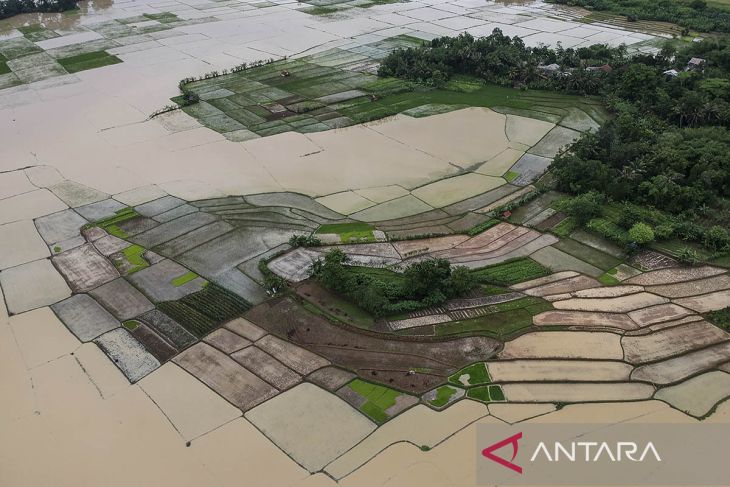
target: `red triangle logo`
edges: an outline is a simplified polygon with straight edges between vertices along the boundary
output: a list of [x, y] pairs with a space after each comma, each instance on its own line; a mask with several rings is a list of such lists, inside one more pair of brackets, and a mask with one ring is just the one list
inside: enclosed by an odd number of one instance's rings
[[[523, 433], [519, 431], [519, 433], [500, 441], [482, 450], [482, 455], [487, 458], [495, 462], [520, 474], [522, 474], [523, 468], [513, 463], [519, 449], [518, 441], [523, 437]], [[512, 445], [513, 453], [511, 459], [509, 460], [496, 455], [492, 452], [510, 444]]]

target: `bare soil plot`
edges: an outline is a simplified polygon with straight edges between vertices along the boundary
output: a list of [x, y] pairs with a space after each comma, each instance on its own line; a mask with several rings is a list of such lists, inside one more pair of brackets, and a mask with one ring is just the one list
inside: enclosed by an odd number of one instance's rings
[[230, 354], [245, 348], [251, 345], [251, 341], [244, 338], [237, 334], [232, 332], [225, 328], [219, 328], [205, 337], [204, 341], [223, 352], [227, 354]]
[[647, 249], [644, 249], [633, 255], [629, 261], [629, 264], [639, 269], [647, 271], [669, 268], [673, 268], [678, 267], [679, 262], [673, 258], [655, 251]]
[[523, 291], [529, 289], [569, 278], [578, 276], [579, 274], [574, 271], [562, 271], [528, 281], [518, 283], [510, 286], [511, 289]]
[[626, 314], [578, 311], [559, 311], [547, 311], [533, 317], [533, 323], [537, 326], [557, 326], [561, 325], [579, 328], [594, 328], [598, 329], [607, 328], [611, 328], [619, 330], [630, 330], [635, 329], [638, 327]]
[[211, 431], [240, 416], [241, 412], [191, 375], [173, 363], [167, 363], [153, 373], [148, 375], [139, 382], [140, 387], [149, 395], [184, 439], [191, 440]]
[[724, 342], [704, 349], [691, 352], [659, 362], [637, 367], [631, 375], [633, 380], [645, 381], [662, 385], [672, 384], [683, 380], [691, 376], [713, 369], [726, 362], [730, 357], [730, 342]]
[[545, 172], [552, 161], [552, 158], [530, 153], [525, 153], [520, 158], [510, 169], [509, 172], [518, 175], [511, 180], [511, 184], [519, 186], [526, 186], [534, 182]]
[[680, 319], [689, 315], [694, 314], [689, 310], [672, 303], [668, 303], [649, 307], [628, 313], [628, 316], [641, 327], [662, 322]]
[[6, 198], [0, 201], [0, 224], [27, 219], [32, 219], [48, 215], [65, 209], [68, 207], [50, 191], [43, 189], [29, 192]]
[[114, 316], [123, 321], [130, 319], [152, 310], [154, 306], [143, 294], [122, 278], [118, 278], [91, 291], [90, 294], [103, 306], [111, 312]]
[[306, 380], [326, 389], [332, 392], [342, 387], [356, 377], [356, 374], [333, 366], [329, 366], [317, 370], [313, 372], [306, 377]]
[[578, 291], [572, 293], [573, 296], [579, 298], [602, 298], [619, 297], [637, 293], [645, 290], [642, 286], [622, 285], [614, 285], [616, 286], [604, 287], [597, 287]]
[[70, 296], [71, 292], [67, 284], [48, 259], [35, 261], [5, 270], [0, 272], [0, 286], [3, 291], [8, 312], [12, 314], [20, 313], [43, 306], [51, 305]]
[[319, 368], [330, 365], [329, 361], [303, 348], [288, 342], [272, 335], [267, 335], [256, 342], [256, 346], [270, 354], [298, 373], [304, 375], [308, 374]]
[[187, 295], [201, 290], [206, 283], [205, 279], [198, 276], [179, 264], [168, 258], [158, 263], [138, 271], [129, 276], [130, 281], [154, 301], [168, 301], [180, 299]]
[[277, 390], [221, 352], [204, 343], [198, 343], [179, 354], [173, 361], [206, 384], [241, 410], [245, 411], [263, 402], [277, 394]]
[[624, 356], [620, 336], [612, 333], [597, 332], [563, 331], [553, 331], [551, 332], [532, 332], [505, 343], [502, 351], [499, 355], [499, 359], [527, 359], [534, 358], [577, 359], [581, 358], [590, 359], [622, 360]]
[[237, 318], [222, 325], [227, 329], [251, 341], [257, 341], [268, 333], [267, 332], [244, 318]]
[[69, 283], [74, 292], [86, 292], [94, 288], [118, 278], [119, 274], [113, 265], [105, 258], [95, 250], [91, 243], [56, 255], [52, 257], [53, 262]]
[[318, 198], [317, 197], [316, 201], [333, 210], [344, 215], [348, 215], [365, 209], [375, 205], [376, 203], [367, 199], [359, 194], [352, 191], [345, 191]]
[[77, 294], [51, 306], [51, 308], [74, 335], [84, 342], [92, 340], [100, 335], [120, 326], [120, 323], [105, 309], [96, 302], [93, 298], [86, 294]]
[[667, 303], [667, 299], [645, 292], [613, 298], [573, 298], [562, 301], [558, 301], [553, 304], [556, 309], [567, 310], [587, 311], [610, 312], [624, 313], [650, 306]]
[[113, 254], [121, 251], [131, 245], [128, 242], [113, 235], [107, 235], [94, 241], [93, 244], [97, 251], [106, 257], [108, 257]]
[[505, 395], [510, 402], [601, 402], [645, 400], [651, 398], [654, 393], [654, 387], [648, 384], [625, 382], [617, 382], [615, 383], [531, 383], [527, 384], [517, 383], [504, 384], [502, 387]]
[[730, 290], [724, 290], [698, 296], [676, 299], [673, 301], [691, 309], [699, 313], [705, 313], [711, 311], [719, 310], [727, 307], [730, 302]]
[[712, 371], [688, 380], [680, 384], [664, 388], [657, 391], [655, 398], [666, 402], [672, 406], [696, 417], [701, 417], [707, 414], [716, 404], [730, 396], [730, 374], [719, 371]]
[[705, 321], [699, 321], [661, 330], [645, 336], [624, 336], [621, 341], [625, 354], [625, 360], [630, 363], [639, 364], [662, 359], [718, 343], [728, 339], [727, 333]]
[[400, 255], [396, 249], [396, 245], [403, 242], [389, 243], [383, 242], [381, 243], [373, 243], [353, 244], [339, 245], [335, 247], [322, 247], [318, 249], [326, 252], [334, 248], [336, 248], [349, 255], [362, 255], [378, 257], [386, 259], [399, 259]]
[[652, 286], [647, 287], [647, 291], [670, 298], [680, 298], [699, 295], [727, 289], [730, 289], [730, 274], [717, 275], [719, 276], [710, 277], [693, 281], [662, 285]]
[[486, 363], [493, 382], [568, 382], [579, 381], [593, 382], [628, 381], [633, 367], [623, 362], [603, 361], [565, 360], [516, 360], [512, 361], [496, 361]]
[[151, 354], [124, 328], [117, 328], [102, 335], [94, 340], [94, 341], [110, 358], [124, 374], [130, 382], [136, 382], [160, 366], [160, 362]]
[[523, 152], [516, 149], [508, 148], [496, 155], [477, 168], [474, 172], [490, 176], [502, 176], [523, 155]]
[[708, 266], [700, 267], [678, 267], [656, 270], [644, 273], [626, 280], [627, 283], [648, 286], [654, 285], [673, 284], [680, 282], [699, 279], [717, 275], [726, 272], [726, 269]]
[[451, 235], [449, 236], [393, 242], [392, 246], [397, 250], [399, 255], [405, 258], [411, 256], [429, 252], [435, 252], [452, 248], [469, 240], [469, 237], [462, 235]]
[[[321, 316], [310, 313], [291, 298], [281, 298], [266, 302], [253, 308], [246, 314], [247, 318], [269, 331], [320, 354], [337, 365], [356, 372], [367, 380], [376, 381], [407, 391], [424, 392], [446, 381], [446, 377], [467, 364], [490, 358], [498, 348], [500, 342], [486, 337], [473, 337], [441, 341], [410, 339], [391, 336], [385, 337], [377, 333], [367, 332], [344, 325], [334, 325]], [[283, 357], [276, 357], [290, 367]]]
[[595, 287], [600, 285], [600, 283], [594, 279], [586, 276], [578, 275], [580, 276], [572, 277], [558, 281], [527, 289], [523, 293], [533, 296], [539, 296], [539, 297], [556, 294], [572, 293], [572, 292]]
[[250, 421], [280, 448], [308, 470], [317, 471], [349, 449], [375, 429], [375, 424], [370, 421], [338, 397], [308, 383], [303, 383], [298, 386], [253, 409], [244, 415]]
[[281, 391], [289, 388], [299, 383], [302, 379], [300, 375], [293, 371], [271, 355], [254, 346], [243, 349], [231, 354], [231, 358]]
[[389, 186], [385, 186], [361, 189], [354, 190], [356, 193], [365, 198], [376, 203], [380, 203], [406, 195], [408, 191], [400, 186], [394, 185]]
[[521, 143], [530, 146], [537, 144], [554, 126], [554, 124], [540, 120], [515, 115], [507, 114], [506, 117], [505, 131], [509, 140]]

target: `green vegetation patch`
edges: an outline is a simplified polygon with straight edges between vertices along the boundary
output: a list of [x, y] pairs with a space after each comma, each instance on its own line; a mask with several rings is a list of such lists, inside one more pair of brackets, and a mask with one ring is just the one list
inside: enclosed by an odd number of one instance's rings
[[338, 234], [343, 243], [356, 242], [370, 242], [374, 241], [373, 231], [374, 227], [368, 223], [360, 222], [355, 222], [351, 223], [327, 224], [320, 226], [316, 233], [321, 234]]
[[603, 270], [607, 270], [615, 267], [622, 262], [617, 258], [569, 238], [565, 238], [552, 245], [556, 248], [590, 264]]
[[171, 280], [171, 284], [176, 287], [179, 287], [199, 277], [196, 273], [192, 271], [188, 271], [188, 272], [182, 275]]
[[132, 207], [128, 207], [120, 210], [116, 211], [114, 216], [96, 222], [96, 225], [104, 229], [110, 234], [122, 239], [126, 239], [128, 235], [116, 225], [120, 223], [131, 219], [140, 216]]
[[704, 315], [706, 319], [715, 325], [727, 331], [730, 331], [730, 306], [720, 310], [709, 312]]
[[529, 258], [521, 258], [514, 260], [473, 270], [472, 275], [481, 283], [507, 286], [549, 275], [552, 272], [548, 268]]
[[447, 385], [443, 385], [436, 390], [436, 397], [428, 402], [431, 405], [437, 408], [441, 408], [447, 405], [450, 401], [453, 396], [457, 394], [458, 390], [451, 386]]
[[249, 302], [237, 295], [214, 283], [209, 283], [204, 289], [188, 295], [179, 300], [162, 302], [158, 304], [159, 309], [168, 315], [196, 336], [200, 338], [222, 323], [237, 317], [248, 311], [252, 307]]
[[379, 424], [386, 422], [390, 417], [386, 411], [396, 404], [396, 399], [403, 394], [393, 389], [359, 379], [355, 379], [347, 385], [348, 387], [367, 400], [359, 409], [374, 421]]
[[67, 72], [72, 73], [101, 67], [121, 63], [121, 59], [104, 51], [96, 51], [58, 59], [57, 61]]
[[46, 28], [39, 24], [32, 24], [34, 25], [22, 26], [17, 28], [24, 36], [24, 37], [32, 42], [37, 42], [57, 37], [60, 35], [53, 31]]
[[139, 321], [133, 320], [127, 320], [122, 323], [122, 324], [125, 328], [131, 332], [138, 328], [140, 325]]
[[162, 12], [160, 13], [151, 13], [143, 14], [143, 18], [144, 17], [151, 20], [155, 20], [161, 23], [168, 23], [175, 22], [180, 20], [178, 16], [173, 13], [169, 12]]
[[466, 232], [468, 236], [475, 236], [487, 230], [500, 223], [501, 221], [497, 219], [492, 218], [469, 229]]
[[518, 172], [512, 171], [511, 170], [506, 172], [503, 176], [504, 178], [507, 182], [511, 182], [518, 178], [520, 174]]
[[481, 386], [469, 389], [467, 392], [467, 397], [486, 403], [498, 401], [504, 401], [505, 399], [504, 393], [499, 385], [489, 385], [487, 386]]
[[442, 324], [435, 325], [436, 336], [472, 335], [476, 334], [489, 336], [501, 340], [509, 339], [532, 326], [532, 319], [535, 315], [554, 308], [550, 303], [542, 299], [534, 297], [527, 297], [478, 309], [480, 315], [473, 318], [454, 321]]
[[448, 381], [453, 384], [467, 387], [492, 383], [491, 382], [491, 378], [489, 374], [485, 363], [481, 362], [467, 366], [454, 374], [448, 377]]
[[126, 260], [132, 267], [127, 272], [127, 274], [132, 274], [140, 270], [149, 266], [149, 263], [143, 256], [146, 249], [138, 245], [134, 244], [122, 250], [122, 254]]

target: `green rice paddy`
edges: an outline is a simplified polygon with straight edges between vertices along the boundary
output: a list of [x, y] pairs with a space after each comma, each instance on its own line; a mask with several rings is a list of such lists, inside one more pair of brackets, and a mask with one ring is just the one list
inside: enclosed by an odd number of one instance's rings
[[116, 64], [123, 62], [119, 58], [110, 54], [105, 51], [96, 51], [58, 59], [57, 62], [69, 73], [74, 73], [85, 70]]
[[[460, 370], [454, 374], [448, 377], [448, 382], [456, 385], [469, 387], [472, 386], [482, 385], [491, 383], [491, 378], [484, 363], [480, 362], [468, 366]], [[468, 375], [468, 378], [464, 377], [464, 382], [459, 378]]]
[[518, 259], [474, 270], [472, 273], [477, 279], [481, 283], [507, 286], [545, 276], [551, 273], [548, 268], [529, 258]]
[[429, 401], [429, 404], [437, 408], [441, 408], [447, 405], [451, 399], [458, 391], [454, 387], [447, 385], [439, 387], [436, 391], [436, 397], [432, 400]]
[[342, 243], [359, 242], [371, 242], [375, 241], [373, 233], [374, 227], [368, 223], [360, 222], [352, 222], [354, 223], [328, 224], [320, 226], [316, 233], [319, 234], [335, 234], [339, 235]]
[[192, 271], [188, 271], [188, 272], [182, 275], [171, 280], [171, 284], [176, 287], [179, 287], [199, 277], [196, 273]]
[[146, 249], [140, 246], [135, 244], [136, 245], [131, 245], [122, 250], [122, 253], [127, 262], [132, 265], [131, 269], [126, 273], [132, 274], [140, 270], [149, 266], [148, 261], [142, 256]]
[[364, 381], [360, 379], [356, 379], [348, 384], [348, 387], [367, 400], [359, 409], [374, 421], [379, 424], [386, 422], [390, 417], [386, 411], [396, 404], [396, 400], [402, 393], [384, 386]]
[[483, 386], [472, 388], [467, 391], [467, 397], [486, 403], [498, 401], [504, 401], [505, 399], [504, 393], [499, 385], [490, 385], [488, 386]]

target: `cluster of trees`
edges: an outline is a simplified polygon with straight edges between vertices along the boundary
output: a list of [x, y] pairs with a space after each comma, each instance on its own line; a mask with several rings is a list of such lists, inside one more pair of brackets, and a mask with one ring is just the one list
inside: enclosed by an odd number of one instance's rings
[[78, 0], [0, 0], [0, 19], [7, 18], [18, 14], [44, 12], [61, 12], [77, 8]]
[[[395, 76], [435, 86], [456, 74], [476, 76], [490, 82], [600, 95], [615, 116], [595, 133], [587, 134], [556, 158], [551, 167], [558, 189], [567, 193], [600, 195], [603, 203], [609, 200], [656, 208], [674, 217], [673, 232], [661, 232], [656, 238], [678, 236], [704, 242], [706, 232], [713, 226], [730, 227], [730, 85], [730, 45], [728, 41], [711, 39], [690, 44], [679, 51], [668, 44], [657, 54], [628, 55], [624, 47], [615, 48], [599, 45], [576, 49], [527, 48], [519, 38], [508, 38], [496, 29], [491, 36], [476, 39], [468, 35], [437, 39], [418, 48], [397, 50], [386, 58], [378, 73], [384, 76]], [[539, 67], [553, 62], [560, 65], [560, 72], [549, 75]], [[703, 59], [696, 68], [685, 69], [692, 57]], [[575, 202], [588, 208], [597, 208], [586, 197]], [[603, 63], [610, 65], [610, 69], [586, 69]]]
[[327, 288], [346, 297], [363, 309], [378, 317], [390, 314], [400, 313], [442, 304], [448, 299], [461, 296], [473, 289], [478, 283], [466, 267], [451, 267], [450, 263], [443, 259], [427, 260], [410, 265], [403, 273], [403, 279], [385, 280], [368, 273], [359, 272], [353, 267], [347, 266], [348, 256], [338, 249], [332, 249], [321, 259], [314, 263], [314, 277]]
[[[454, 37], [437, 38], [419, 47], [394, 50], [382, 62], [377, 73], [381, 76], [391, 76], [437, 87], [443, 86], [454, 74], [475, 76], [489, 82], [505, 86], [516, 86], [540, 89], [555, 89], [584, 94], [597, 94], [606, 73], [598, 70], [573, 69], [608, 64], [622, 64], [628, 60], [625, 46], [615, 47], [596, 45], [574, 49], [539, 47], [527, 47], [519, 37], [510, 37], [503, 34], [500, 29], [495, 29], [490, 36], [476, 38], [467, 33]], [[559, 76], [545, 71], [541, 66], [559, 63], [564, 72]]]
[[553, 3], [582, 7], [593, 10], [610, 12], [626, 16], [630, 21], [643, 20], [670, 22], [686, 28], [706, 32], [716, 31], [723, 32], [730, 32], [730, 12], [722, 7], [708, 6], [706, 0], [547, 0]]

